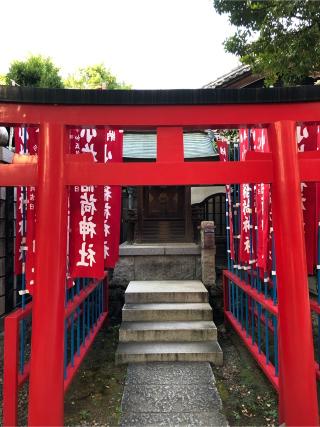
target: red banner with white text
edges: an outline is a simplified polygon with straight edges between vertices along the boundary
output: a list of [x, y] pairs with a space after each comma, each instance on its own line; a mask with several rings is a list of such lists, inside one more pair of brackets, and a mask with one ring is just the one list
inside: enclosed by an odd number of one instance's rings
[[[102, 278], [104, 274], [104, 253], [103, 249], [104, 241], [104, 222], [103, 218], [104, 202], [104, 194], [102, 186], [85, 185], [75, 186], [70, 188], [70, 229], [69, 252], [69, 277], [74, 278], [81, 277]], [[104, 129], [93, 129], [71, 129], [69, 134], [70, 142], [70, 150], [71, 154], [91, 153], [92, 157], [95, 162], [103, 162], [104, 158], [104, 137], [105, 133]]]
[[[234, 244], [233, 221], [232, 208], [231, 189], [230, 185], [226, 185], [226, 195], [228, 202], [228, 213], [227, 213], [229, 220], [229, 225], [230, 253], [230, 257], [233, 261], [234, 259]], [[225, 140], [218, 140], [217, 143], [219, 155], [219, 159], [224, 162], [228, 161], [229, 149], [228, 141], [224, 139]]]
[[[316, 184], [316, 227], [320, 227], [320, 184], [318, 181]], [[318, 237], [316, 240], [314, 259], [315, 259], [315, 264], [317, 267], [317, 269], [320, 268], [319, 262], [318, 251], [319, 253], [318, 244]], [[317, 125], [317, 151], [320, 151], [320, 125]]]
[[[104, 248], [105, 268], [114, 268], [119, 256], [120, 231], [121, 213], [121, 208], [122, 190], [120, 186], [105, 186], [104, 191]], [[106, 134], [104, 148], [104, 162], [122, 162], [123, 148], [123, 130], [107, 129]]]
[[[98, 278], [102, 277], [105, 268], [113, 268], [119, 257], [120, 226], [121, 216], [121, 186], [76, 186], [71, 188], [70, 195], [70, 251], [69, 255], [70, 263], [70, 277], [89, 277]], [[94, 161], [105, 163], [122, 161], [123, 139], [123, 132], [115, 129], [105, 128], [101, 129], [74, 129], [70, 132], [71, 154], [91, 153]]]
[[[17, 187], [16, 236], [15, 261], [15, 273], [18, 274], [26, 273], [26, 289], [32, 294], [33, 287], [35, 283], [35, 233], [36, 211], [36, 187]], [[37, 155], [38, 151], [39, 129], [35, 127], [17, 127], [14, 132], [15, 138], [16, 152], [20, 154], [31, 155]]]
[[[27, 248], [26, 259], [26, 286], [30, 293], [32, 293], [33, 286], [35, 285], [35, 263], [36, 239], [35, 235], [36, 225], [36, 187], [31, 186], [27, 188], [27, 200], [26, 217], [27, 223], [26, 244]], [[28, 144], [28, 151], [30, 155], [38, 155], [39, 128], [28, 128], [29, 135]]]
[[[301, 182], [301, 195], [304, 224], [306, 247], [306, 253], [308, 274], [313, 274], [316, 263], [317, 230], [316, 205], [316, 183], [310, 182]], [[317, 151], [317, 125], [310, 125], [306, 126], [302, 125], [303, 126], [297, 126], [297, 138], [298, 150], [299, 152], [310, 151]]]
[[[251, 246], [250, 235], [251, 225], [250, 221], [251, 205], [251, 191], [250, 184], [240, 184], [240, 228], [241, 226], [240, 235], [240, 243], [239, 258], [240, 262], [249, 263], [251, 259], [251, 255], [253, 254], [253, 249]], [[239, 129], [239, 143], [240, 161], [245, 161], [246, 154], [249, 149], [249, 129]]]
[[[26, 246], [26, 222], [25, 217], [26, 195], [26, 190], [22, 187], [17, 187], [16, 204], [16, 226], [15, 251], [14, 270], [16, 275], [22, 274], [23, 269], [22, 265], [24, 256], [23, 252]], [[27, 129], [22, 127], [18, 128], [16, 127], [14, 130], [15, 146], [16, 153], [21, 154], [25, 154], [27, 151], [27, 138], [28, 136]]]
[[[271, 207], [269, 205], [270, 185], [268, 184], [262, 183], [255, 186], [255, 197], [257, 225], [257, 242], [256, 246], [257, 250], [257, 267], [264, 269], [262, 270], [267, 270], [268, 250], [269, 226], [268, 212]], [[255, 152], [262, 152], [266, 153], [269, 152], [269, 146], [267, 134], [267, 130], [258, 128], [252, 130], [253, 148]]]

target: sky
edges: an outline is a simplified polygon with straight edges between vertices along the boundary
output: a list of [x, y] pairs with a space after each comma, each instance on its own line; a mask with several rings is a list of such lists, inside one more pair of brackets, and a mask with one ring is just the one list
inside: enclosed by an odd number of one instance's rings
[[40, 54], [50, 57], [60, 69], [60, 74], [64, 77], [80, 68], [102, 62], [120, 81], [124, 81], [135, 89], [199, 88], [234, 68], [240, 63], [235, 56], [225, 53], [222, 43], [233, 31], [226, 17], [215, 13], [211, 0], [57, 0], [53, 1], [37, 0], [5, 0], [1, 7], [1, 23], [0, 74], [6, 73], [13, 59], [23, 60], [30, 54]]

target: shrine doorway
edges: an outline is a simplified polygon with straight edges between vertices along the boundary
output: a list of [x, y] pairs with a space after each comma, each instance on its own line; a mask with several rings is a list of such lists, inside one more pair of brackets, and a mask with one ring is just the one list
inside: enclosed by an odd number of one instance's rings
[[141, 243], [160, 242], [158, 243], [183, 242], [193, 242], [193, 237], [191, 219], [191, 202], [190, 187], [180, 186], [147, 186], [138, 188], [138, 218], [136, 236], [136, 242]]

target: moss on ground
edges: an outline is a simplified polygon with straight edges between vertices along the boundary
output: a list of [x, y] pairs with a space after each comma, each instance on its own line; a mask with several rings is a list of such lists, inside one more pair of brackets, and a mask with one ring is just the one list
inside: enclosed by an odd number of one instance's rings
[[223, 404], [225, 414], [231, 426], [272, 426], [277, 425], [278, 398], [277, 394], [239, 338], [234, 331], [228, 328], [227, 331], [222, 325], [220, 328], [219, 341], [224, 354], [224, 367], [213, 367], [217, 385]]
[[118, 326], [112, 327], [103, 327], [99, 333], [93, 345], [70, 387], [65, 397], [65, 425], [71, 426], [80, 425], [94, 425], [115, 426], [119, 424], [121, 412], [121, 402], [126, 372], [126, 365], [115, 365], [115, 353], [118, 342]]

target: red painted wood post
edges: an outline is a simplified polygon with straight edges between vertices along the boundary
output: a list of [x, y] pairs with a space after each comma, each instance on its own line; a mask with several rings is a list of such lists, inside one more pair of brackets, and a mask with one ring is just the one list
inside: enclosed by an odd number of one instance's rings
[[64, 353], [64, 312], [66, 265], [67, 190], [64, 181], [64, 177], [66, 134], [64, 126], [57, 123], [45, 122], [40, 125], [40, 137], [38, 167], [37, 218], [36, 229], [36, 277], [33, 301], [32, 329], [31, 364], [29, 392], [29, 411], [28, 424], [34, 426], [59, 426], [64, 424], [64, 382], [63, 375]]
[[295, 121], [282, 121], [272, 124], [269, 132], [272, 152], [273, 166], [272, 205], [273, 222], [275, 234], [277, 282], [278, 286], [278, 308], [279, 318], [278, 322], [279, 346], [279, 408], [280, 422], [290, 426], [319, 425], [314, 353], [311, 324], [309, 293], [307, 275], [300, 183], [300, 175], [297, 150]]
[[18, 368], [19, 346], [18, 341], [19, 323], [18, 319], [10, 316], [5, 317], [4, 352], [4, 371], [3, 394], [3, 424], [5, 427], [18, 425], [17, 413], [18, 409]]

